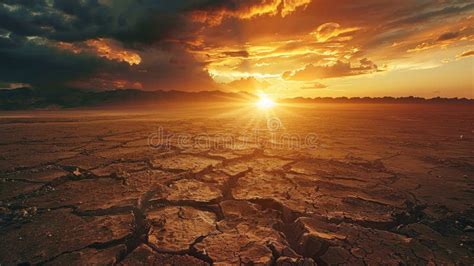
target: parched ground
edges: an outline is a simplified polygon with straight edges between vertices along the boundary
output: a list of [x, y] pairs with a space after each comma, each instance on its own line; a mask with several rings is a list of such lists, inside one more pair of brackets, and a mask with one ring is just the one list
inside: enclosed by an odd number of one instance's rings
[[237, 113], [184, 117], [157, 112], [150, 114], [57, 113], [7, 114], [0, 115], [0, 265], [29, 264], [63, 265], [106, 264], [133, 265], [320, 265], [349, 264], [353, 265], [450, 264], [472, 265], [474, 261], [474, 112], [473, 106], [404, 106], [328, 105], [315, 108], [294, 108], [273, 114]]

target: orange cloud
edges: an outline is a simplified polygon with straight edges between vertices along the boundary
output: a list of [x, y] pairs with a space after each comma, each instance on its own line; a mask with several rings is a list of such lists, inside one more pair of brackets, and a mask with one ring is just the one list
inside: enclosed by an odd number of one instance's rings
[[474, 56], [474, 50], [469, 50], [471, 51], [466, 51], [456, 57], [465, 57]]
[[62, 42], [58, 42], [56, 45], [57, 47], [61, 49], [70, 51], [71, 52], [76, 54], [82, 52], [82, 49], [79, 47], [78, 47], [72, 43]]
[[[344, 88], [349, 84], [362, 93], [378, 89], [375, 83], [381, 84], [390, 77], [398, 75], [398, 70], [434, 69], [440, 67], [442, 61], [448, 69], [459, 60], [450, 60], [448, 64], [445, 58], [465, 58], [473, 55], [471, 47], [474, 39], [474, 16], [468, 14], [474, 9], [474, 5], [451, 1], [433, 1], [429, 3], [413, 1], [394, 1], [365, 0], [358, 4], [351, 0], [341, 0], [334, 4], [329, 1], [291, 0], [230, 0], [226, 1], [191, 1], [174, 16], [164, 18], [166, 23], [161, 24], [160, 13], [156, 14], [157, 19], [146, 20], [146, 25], [137, 24], [143, 36], [118, 35], [122, 39], [112, 40], [114, 36], [82, 42], [57, 44], [74, 53], [89, 52], [107, 59], [141, 66], [128, 68], [132, 73], [121, 72], [108, 78], [113, 81], [125, 79], [142, 82], [144, 89], [169, 88], [197, 90], [196, 75], [202, 78], [200, 89], [218, 88], [250, 91], [267, 87], [282, 93], [309, 94], [345, 94]], [[141, 40], [147, 40], [143, 50], [130, 50], [126, 44], [135, 43], [140, 44]], [[343, 77], [374, 73], [386, 70], [384, 75], [363, 76], [349, 80]], [[414, 84], [401, 78], [396, 85], [412, 88]], [[317, 79], [330, 79], [327, 83], [333, 90], [322, 89], [325, 85], [315, 82]], [[106, 85], [113, 87], [130, 87], [120, 82]], [[426, 84], [431, 84], [432, 79], [428, 78]], [[449, 73], [461, 73], [458, 69]], [[363, 83], [373, 78], [374, 82]], [[395, 82], [387, 82], [391, 87]], [[161, 47], [155, 50], [150, 47]]]
[[267, 88], [271, 85], [269, 83], [265, 81], [260, 81], [254, 77], [249, 77], [247, 78], [242, 78], [231, 82], [226, 84], [225, 85], [230, 88], [237, 91], [244, 91], [255, 92], [255, 91]]
[[312, 33], [316, 38], [318, 42], [325, 42], [329, 40], [334, 39], [337, 37], [342, 36], [343, 38], [338, 41], [351, 40], [352, 38], [353, 37], [347, 35], [349, 34], [359, 30], [360, 28], [356, 27], [348, 28], [342, 28], [338, 23], [330, 22], [329, 23], [325, 23], [321, 25], [313, 32]]
[[287, 80], [309, 81], [311, 80], [331, 78], [338, 77], [359, 75], [371, 73], [378, 71], [378, 66], [368, 59], [365, 58], [360, 60], [360, 64], [357, 66], [352, 66], [349, 61], [346, 63], [339, 60], [334, 64], [321, 66], [310, 64], [305, 66], [303, 69], [295, 71], [288, 71], [283, 73], [282, 77]]
[[281, 12], [281, 16], [284, 17], [293, 12], [299, 7], [301, 6], [305, 7], [307, 5], [312, 1], [310, 0], [284, 0], [283, 2], [283, 6]]
[[204, 23], [211, 25], [219, 25], [224, 17], [233, 17], [241, 19], [250, 19], [258, 16], [267, 15], [274, 16], [279, 14], [282, 18], [294, 12], [298, 8], [307, 6], [312, 0], [260, 0], [258, 1], [248, 1], [232, 2], [232, 4], [228, 6], [224, 5], [210, 10], [196, 10], [191, 12], [191, 17], [193, 21]]
[[109, 40], [100, 38], [98, 39], [91, 39], [84, 42], [78, 43], [59, 42], [54, 45], [60, 49], [67, 50], [71, 52], [76, 54], [86, 52], [97, 54], [98, 56], [106, 58], [109, 60], [111, 60], [128, 63], [130, 65], [136, 65], [140, 64], [142, 60], [139, 54], [131, 51], [126, 50], [122, 48], [116, 42]]
[[130, 65], [138, 65], [141, 61], [141, 57], [136, 53], [129, 51], [123, 49], [119, 47], [111, 41], [104, 39], [95, 39], [93, 40], [86, 40], [86, 45], [94, 49], [99, 56], [104, 57], [110, 60], [122, 61], [127, 63]]

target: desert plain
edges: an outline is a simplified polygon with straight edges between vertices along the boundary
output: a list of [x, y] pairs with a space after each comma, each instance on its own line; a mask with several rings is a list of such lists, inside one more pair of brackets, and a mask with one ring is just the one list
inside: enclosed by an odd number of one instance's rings
[[51, 265], [384, 265], [472, 265], [474, 260], [474, 109], [472, 105], [454, 105], [322, 104], [310, 106], [289, 107], [284, 110], [265, 111], [224, 108], [164, 109], [144, 112], [116, 110], [4, 112], [0, 115], [0, 265], [32, 264]]

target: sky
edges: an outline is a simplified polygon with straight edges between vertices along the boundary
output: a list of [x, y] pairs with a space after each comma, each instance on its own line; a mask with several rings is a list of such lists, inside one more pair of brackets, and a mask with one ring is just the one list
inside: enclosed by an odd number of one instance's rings
[[0, 88], [34, 87], [39, 88], [79, 88], [99, 90], [132, 88], [146, 90], [172, 90], [195, 91], [209, 90], [262, 92], [279, 97], [379, 97], [383, 96], [458, 97], [474, 98], [474, 2], [466, 0], [287, 0], [88, 0], [0, 0]]

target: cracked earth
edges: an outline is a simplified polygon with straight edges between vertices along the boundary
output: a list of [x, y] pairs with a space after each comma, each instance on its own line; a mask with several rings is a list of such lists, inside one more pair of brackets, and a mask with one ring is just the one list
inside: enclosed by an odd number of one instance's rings
[[[349, 265], [451, 264], [472, 265], [474, 261], [474, 111], [469, 107], [375, 107], [369, 110], [359, 107], [324, 108], [299, 110], [297, 115], [279, 115], [282, 127], [275, 131], [265, 131], [265, 117], [249, 123], [244, 117], [183, 118], [163, 119], [160, 114], [91, 116], [76, 115], [25, 117], [5, 117], [0, 119], [0, 264], [82, 265], [87, 264], [112, 265]], [[305, 135], [317, 134], [317, 140], [310, 143], [288, 143], [283, 134]], [[161, 127], [166, 140], [150, 145], [150, 138]], [[254, 138], [249, 138], [256, 128], [264, 129]], [[174, 137], [186, 135], [185, 142]]]

